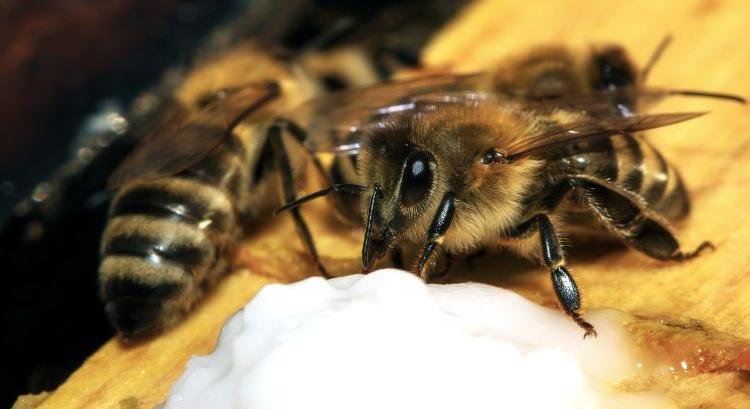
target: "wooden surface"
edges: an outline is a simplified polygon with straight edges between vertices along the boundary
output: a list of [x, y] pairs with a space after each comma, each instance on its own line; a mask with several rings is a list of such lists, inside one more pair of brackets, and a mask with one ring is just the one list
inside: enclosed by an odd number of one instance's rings
[[[692, 217], [677, 230], [687, 248], [707, 239], [714, 242], [718, 249], [688, 263], [665, 263], [654, 261], [618, 245], [571, 244], [570, 264], [583, 292], [585, 308], [612, 307], [652, 317], [690, 317], [726, 333], [750, 339], [750, 220], [747, 216], [750, 196], [750, 124], [747, 107], [697, 99], [668, 101], [656, 110], [712, 110], [712, 115], [651, 133], [650, 140], [679, 168], [694, 199]], [[518, 2], [497, 0], [476, 3], [459, 16], [425, 51], [427, 63], [463, 70], [480, 69], [498, 59], [537, 44], [560, 43], [583, 47], [602, 42], [623, 43], [638, 63], [643, 63], [663, 36], [669, 32], [676, 40], [649, 77], [650, 84], [731, 92], [750, 96], [750, 44], [749, 37], [750, 3], [742, 0], [662, 1], [555, 1]], [[293, 230], [286, 219], [249, 237], [237, 259], [250, 269], [231, 274], [185, 323], [167, 334], [129, 348], [115, 339], [104, 346], [42, 404], [42, 408], [120, 408], [120, 404], [150, 408], [161, 401], [191, 355], [210, 352], [222, 322], [268, 281], [289, 281], [303, 277], [311, 271], [295, 240], [289, 241]], [[682, 394], [681, 407], [746, 407], [750, 393], [747, 375], [726, 373], [690, 377], [674, 384], [670, 394]], [[527, 262], [499, 254], [502, 262], [482, 263], [493, 267], [459, 277], [505, 285], [546, 304], [552, 295], [547, 272]], [[356, 272], [357, 248], [361, 239], [361, 231], [340, 232], [327, 220], [316, 220], [313, 226], [322, 251], [338, 272]], [[321, 210], [325, 203], [307, 208], [308, 214]]]

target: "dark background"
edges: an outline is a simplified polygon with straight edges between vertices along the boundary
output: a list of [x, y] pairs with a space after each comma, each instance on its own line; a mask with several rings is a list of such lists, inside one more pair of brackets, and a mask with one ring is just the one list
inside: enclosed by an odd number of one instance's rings
[[[28, 200], [36, 185], [51, 178], [87, 142], [80, 140], [82, 123], [105, 105], [124, 110], [134, 96], [156, 83], [167, 67], [185, 64], [194, 45], [239, 7], [239, 2], [156, 0], [147, 2], [123, 0], [84, 1], [80, 0], [38, 1], [19, 0], [0, 2], [0, 185], [0, 251], [4, 284], [0, 285], [0, 315], [3, 331], [1, 352], [3, 380], [0, 384], [0, 407], [9, 407], [18, 394], [53, 389], [92, 352], [113, 334], [105, 318], [97, 296], [96, 274], [97, 244], [106, 212], [106, 205], [82, 206], [81, 201], [97, 188], [106, 169], [95, 170], [92, 181], [74, 179], [61, 197], [62, 203], [43, 203], [46, 184], [36, 191], [37, 202]], [[121, 150], [108, 153], [113, 161], [123, 154]], [[78, 177], [80, 165], [70, 175]], [[99, 157], [98, 162], [106, 163], [109, 158]]]
[[239, 7], [235, 2], [156, 0], [147, 2], [115, 0], [89, 1], [80, 0], [38, 1], [19, 1], [0, 2], [0, 49], [3, 57], [0, 63], [0, 189], [0, 220], [7, 216], [11, 208], [32, 190], [33, 185], [49, 176], [76, 149], [69, 145], [85, 116], [94, 111], [102, 100], [117, 101], [124, 106], [135, 94], [155, 81], [164, 68], [188, 57], [192, 45], [231, 11]]

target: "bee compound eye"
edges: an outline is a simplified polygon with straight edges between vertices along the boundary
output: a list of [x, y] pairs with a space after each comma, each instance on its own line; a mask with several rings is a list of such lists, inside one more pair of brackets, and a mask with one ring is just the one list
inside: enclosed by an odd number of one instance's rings
[[432, 185], [433, 178], [431, 165], [432, 159], [430, 154], [422, 151], [415, 150], [408, 154], [404, 163], [400, 193], [400, 197], [404, 205], [414, 205], [423, 199], [428, 193]]

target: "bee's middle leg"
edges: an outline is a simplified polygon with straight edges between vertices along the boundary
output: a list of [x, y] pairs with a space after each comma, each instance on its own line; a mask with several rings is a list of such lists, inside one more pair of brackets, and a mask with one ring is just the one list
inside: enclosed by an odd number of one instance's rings
[[[296, 200], [296, 188], [292, 169], [288, 152], [284, 144], [282, 137], [282, 128], [285, 128], [287, 124], [283, 123], [276, 123], [269, 128], [267, 140], [273, 152], [281, 177], [284, 199], [287, 203]], [[290, 210], [298, 231], [304, 243], [311, 255], [321, 275], [327, 278], [332, 278], [321, 262], [317, 249], [308, 226], [301, 214], [299, 208], [292, 208]]]
[[578, 311], [581, 307], [580, 293], [578, 287], [573, 278], [565, 266], [565, 260], [559, 238], [549, 217], [545, 214], [539, 214], [517, 227], [511, 236], [515, 238], [522, 238], [531, 236], [534, 232], [538, 232], [541, 246], [542, 260], [546, 267], [550, 268], [552, 284], [559, 302], [565, 312], [585, 331], [584, 338], [591, 335], [596, 336], [596, 332], [593, 326], [581, 317]]

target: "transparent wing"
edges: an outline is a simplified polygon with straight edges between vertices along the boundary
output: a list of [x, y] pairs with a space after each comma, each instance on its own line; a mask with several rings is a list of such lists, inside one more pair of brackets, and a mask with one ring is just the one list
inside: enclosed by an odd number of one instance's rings
[[549, 121], [544, 130], [535, 134], [521, 135], [502, 148], [502, 152], [506, 159], [510, 160], [589, 138], [606, 137], [626, 133], [633, 133], [666, 126], [689, 120], [707, 113], [697, 112], [642, 114], [631, 112], [623, 112], [615, 102], [626, 97], [639, 103], [655, 103], [668, 96], [684, 94], [669, 89], [627, 89], [602, 92], [595, 92], [590, 94], [532, 102], [486, 92], [466, 91], [426, 94], [410, 100], [410, 108], [416, 114], [423, 114], [443, 109], [450, 109], [458, 105], [465, 107], [479, 107], [487, 104], [497, 106], [507, 105], [535, 116], [547, 117], [556, 112], [564, 112], [575, 113], [568, 122]]
[[290, 113], [290, 117], [305, 128], [308, 133], [305, 144], [308, 149], [317, 152], [328, 152], [356, 154], [358, 150], [358, 138], [363, 128], [374, 125], [382, 116], [414, 109], [413, 102], [421, 95], [438, 93], [450, 93], [455, 91], [477, 89], [487, 76], [483, 73], [478, 74], [437, 74], [411, 79], [387, 82], [379, 85], [336, 93], [317, 99], [312, 100]]
[[584, 94], [564, 96], [562, 97], [528, 102], [529, 108], [542, 112], [548, 112], [558, 109], [583, 113], [591, 116], [607, 118], [613, 116], [632, 116], [649, 110], [656, 104], [669, 97], [697, 97], [718, 99], [741, 103], [746, 103], [744, 98], [737, 95], [696, 90], [689, 90], [636, 86], [629, 86], [612, 89], [597, 90]]
[[[543, 131], [534, 134], [520, 135], [501, 149], [506, 159], [511, 160], [589, 138], [606, 137], [621, 134], [638, 132], [670, 125], [689, 120], [706, 114], [706, 112], [695, 112], [644, 114], [629, 113], [625, 116], [616, 106], [612, 106], [611, 94], [597, 93], [582, 96], [562, 98], [535, 103], [520, 101], [516, 98], [480, 91], [457, 91], [449, 92], [429, 93], [412, 98], [400, 105], [400, 112], [408, 111], [410, 115], [417, 117], [442, 110], [453, 109], [458, 106], [479, 108], [488, 105], [499, 107], [505, 106], [515, 110], [531, 113], [533, 117], [546, 117], [555, 112], [567, 112], [576, 114], [570, 116], [569, 122], [548, 121]], [[670, 90], [647, 90], [630, 94], [638, 101], [654, 102], [672, 94]], [[382, 109], [383, 113], [374, 115], [370, 121], [360, 126], [363, 130], [369, 127], [377, 128], [386, 124], [389, 116], [394, 107], [390, 106]]]
[[136, 178], [154, 179], [175, 174], [197, 163], [226, 139], [238, 123], [278, 96], [279, 90], [275, 84], [253, 84], [233, 90], [225, 97], [210, 104], [200, 110], [192, 112], [176, 106], [168, 110], [160, 117], [159, 122], [143, 137], [134, 150], [112, 173], [107, 184], [108, 188], [115, 189]]
[[745, 103], [744, 98], [736, 95], [701, 91], [646, 87], [620, 87], [615, 89], [597, 90], [582, 94], [576, 94], [553, 98], [539, 99], [523, 99], [482, 88], [467, 90], [427, 93], [408, 99], [410, 109], [420, 108], [429, 109], [431, 104], [440, 104], [445, 105], [452, 104], [470, 106], [489, 102], [497, 104], [507, 103], [522, 104], [527, 111], [533, 111], [543, 115], [547, 115], [555, 111], [568, 111], [598, 118], [627, 117], [646, 112], [656, 104], [669, 97], [682, 96], [711, 98], [727, 100], [741, 103]]
[[[691, 96], [715, 98], [744, 103], [744, 99], [735, 95], [698, 91], [640, 87], [622, 87], [610, 90], [600, 90], [587, 93], [540, 100], [527, 100], [491, 91], [491, 78], [485, 73], [464, 75], [446, 74], [387, 83], [372, 87], [354, 90], [312, 101], [302, 107], [299, 121], [305, 124], [309, 133], [305, 145], [313, 151], [346, 154], [357, 154], [359, 147], [359, 137], [369, 129], [380, 127], [390, 115], [405, 113], [416, 115], [457, 105], [468, 106], [490, 103], [497, 104], [510, 103], [523, 105], [524, 109], [544, 115], [560, 110], [578, 113], [601, 121], [601, 125], [611, 124], [614, 128], [625, 122], [617, 119], [635, 116], [641, 118], [649, 117], [640, 114], [667, 97], [676, 96]], [[658, 125], [654, 118], [645, 121], [654, 127], [663, 126], [670, 124]], [[669, 121], [676, 118], [670, 117], [659, 120]]]
[[607, 118], [590, 117], [570, 123], [555, 125], [542, 133], [520, 137], [503, 148], [503, 154], [506, 159], [510, 160], [556, 148], [562, 145], [580, 141], [584, 139], [611, 136], [620, 134], [637, 132], [666, 126], [689, 120], [705, 114], [705, 112], [688, 112], [684, 113], [671, 113], [635, 115], [626, 117], [614, 116]]

